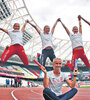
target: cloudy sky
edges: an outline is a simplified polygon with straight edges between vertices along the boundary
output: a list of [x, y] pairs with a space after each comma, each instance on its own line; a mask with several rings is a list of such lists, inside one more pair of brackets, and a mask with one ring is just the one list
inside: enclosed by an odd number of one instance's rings
[[[43, 29], [44, 25], [49, 25], [52, 29], [52, 27], [55, 22], [57, 18], [61, 18], [62, 22], [66, 25], [71, 32], [72, 32], [72, 28], [74, 25], [78, 26], [78, 21], [77, 16], [80, 15], [86, 19], [90, 22], [90, 0], [25, 0], [27, 6], [31, 15], [35, 21], [40, 27], [41, 28]], [[58, 23], [55, 30], [54, 34], [54, 38], [55, 37], [62, 39], [69, 39], [69, 38], [66, 33], [61, 24], [62, 23]], [[86, 23], [82, 21], [83, 35], [83, 40], [86, 41], [90, 41], [90, 26], [86, 24]]]

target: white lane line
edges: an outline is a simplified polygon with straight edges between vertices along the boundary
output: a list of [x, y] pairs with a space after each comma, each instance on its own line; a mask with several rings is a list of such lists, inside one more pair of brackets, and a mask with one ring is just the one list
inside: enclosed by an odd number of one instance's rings
[[[35, 98], [31, 97], [30, 99], [35, 100], [41, 100], [42, 98], [41, 97]], [[42, 97], [42, 94], [38, 93], [31, 89], [30, 91], [35, 94], [41, 95]]]
[[32, 92], [39, 95], [43, 95], [39, 93], [34, 91], [35, 90], [29, 90]]
[[13, 95], [15, 94], [13, 94], [15, 90], [14, 89], [11, 93], [11, 94], [14, 99], [15, 100], [19, 100]]

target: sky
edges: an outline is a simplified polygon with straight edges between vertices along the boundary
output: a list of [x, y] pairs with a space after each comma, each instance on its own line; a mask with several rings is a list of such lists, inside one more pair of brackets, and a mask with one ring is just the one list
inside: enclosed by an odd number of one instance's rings
[[[86, 20], [90, 22], [90, 0], [25, 0], [27, 7], [31, 15], [35, 21], [39, 26], [42, 30], [45, 25], [49, 25], [51, 29], [52, 27], [57, 19], [57, 18], [61, 18], [62, 21], [67, 27], [70, 31], [71, 33], [72, 31], [72, 27], [74, 26], [78, 26], [78, 20], [77, 16], [80, 15], [86, 19]], [[69, 38], [65, 31], [60, 22], [59, 22], [56, 27], [54, 33], [54, 37], [58, 38], [63, 39], [69, 40]], [[82, 24], [82, 28], [83, 36], [82, 34], [83, 40], [84, 41], [90, 41], [90, 26], [84, 22], [82, 21], [81, 20]]]

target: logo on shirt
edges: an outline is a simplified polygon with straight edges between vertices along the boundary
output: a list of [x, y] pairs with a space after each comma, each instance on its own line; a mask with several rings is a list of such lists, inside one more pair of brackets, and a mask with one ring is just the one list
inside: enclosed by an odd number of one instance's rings
[[61, 82], [64, 81], [63, 78], [64, 77], [60, 77]]
[[61, 78], [59, 79], [52, 78], [53, 82], [64, 82], [63, 77], [59, 77]]
[[62, 77], [60, 77], [60, 81], [63, 82], [64, 82], [64, 78]]

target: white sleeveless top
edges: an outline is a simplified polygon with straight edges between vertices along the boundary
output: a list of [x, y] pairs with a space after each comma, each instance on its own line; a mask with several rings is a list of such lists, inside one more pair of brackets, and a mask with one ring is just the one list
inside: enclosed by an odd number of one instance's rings
[[77, 47], [82, 46], [83, 48], [82, 35], [83, 34], [79, 33], [73, 34], [75, 33], [71, 34], [73, 33], [70, 34], [70, 38], [72, 45], [72, 49], [76, 48]]
[[42, 49], [44, 49], [49, 46], [51, 46], [53, 49], [52, 37], [52, 33], [46, 34], [44, 32], [40, 32], [41, 39], [42, 43]]
[[8, 34], [11, 40], [11, 45], [18, 44], [22, 45], [23, 47], [23, 35], [22, 31], [14, 30], [12, 31], [8, 31]]

